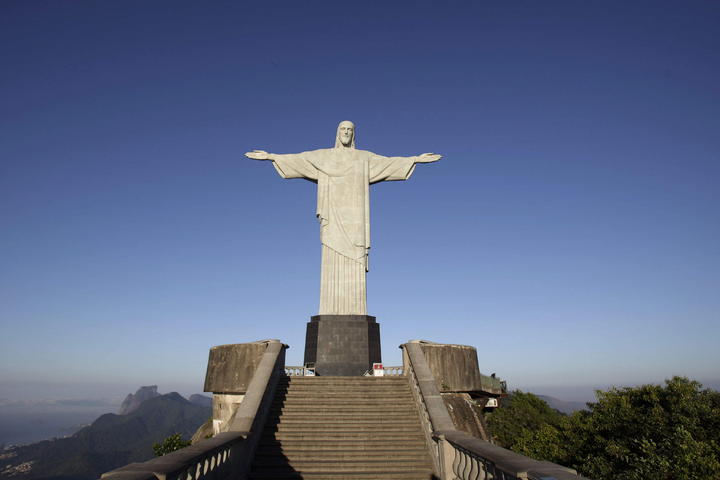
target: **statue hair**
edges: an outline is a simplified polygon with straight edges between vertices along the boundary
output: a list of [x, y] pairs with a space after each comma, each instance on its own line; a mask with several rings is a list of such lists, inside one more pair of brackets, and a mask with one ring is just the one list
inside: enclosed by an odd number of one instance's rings
[[350, 147], [348, 148], [355, 148], [355, 126], [353, 122], [349, 121], [346, 120], [339, 123], [337, 129], [336, 133], [335, 148], [339, 148], [344, 147], [340, 139], [340, 126], [344, 123], [350, 123], [353, 127], [353, 135]]

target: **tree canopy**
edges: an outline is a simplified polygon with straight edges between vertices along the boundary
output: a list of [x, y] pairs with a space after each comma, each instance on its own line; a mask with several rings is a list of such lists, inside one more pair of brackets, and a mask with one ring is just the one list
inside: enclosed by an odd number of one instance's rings
[[683, 377], [676, 377], [665, 381], [665, 385], [647, 385], [596, 391], [597, 401], [588, 404], [588, 410], [577, 411], [568, 417], [551, 408], [542, 400], [531, 393], [513, 392], [506, 405], [489, 415], [488, 422], [496, 442], [519, 453], [541, 460], [547, 460], [577, 469], [582, 474], [596, 480], [637, 480], [649, 478], [661, 480], [707, 480], [720, 478], [720, 392], [701, 388], [701, 384]]
[[153, 450], [156, 456], [162, 456], [172, 452], [186, 447], [191, 445], [191, 441], [183, 440], [181, 433], [177, 433], [167, 437], [160, 443], [156, 443], [152, 445]]

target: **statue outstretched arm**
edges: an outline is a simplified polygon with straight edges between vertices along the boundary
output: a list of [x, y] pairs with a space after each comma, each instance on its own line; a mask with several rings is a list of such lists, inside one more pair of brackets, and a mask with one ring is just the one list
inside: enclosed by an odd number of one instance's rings
[[256, 160], [270, 160], [280, 175], [284, 178], [304, 178], [313, 181], [317, 181], [318, 177], [318, 169], [310, 162], [313, 152], [304, 152], [297, 154], [277, 154], [271, 153], [261, 150], [255, 150], [245, 153], [246, 157]]
[[256, 160], [271, 160], [271, 154], [265, 151], [261, 150], [254, 150], [250, 152], [246, 152], [244, 155], [248, 158]]
[[414, 158], [416, 158], [415, 162], [418, 163], [429, 163], [439, 161], [442, 157], [441, 155], [432, 153], [424, 153]]
[[376, 183], [382, 181], [389, 181], [406, 180], [412, 175], [416, 163], [428, 163], [440, 160], [441, 155], [430, 153], [425, 153], [418, 156], [406, 157], [389, 157], [373, 154], [369, 161], [370, 165], [369, 179], [370, 183]]

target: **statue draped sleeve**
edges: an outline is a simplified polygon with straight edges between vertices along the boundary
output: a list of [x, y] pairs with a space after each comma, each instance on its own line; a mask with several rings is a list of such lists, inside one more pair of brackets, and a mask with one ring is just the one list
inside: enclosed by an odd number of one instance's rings
[[273, 154], [271, 158], [273, 162], [273, 165], [281, 177], [286, 178], [304, 178], [316, 182], [318, 181], [319, 171], [313, 161], [318, 155], [318, 151], [309, 151], [296, 154]]
[[387, 157], [375, 154], [372, 154], [368, 161], [369, 167], [368, 178], [369, 184], [377, 183], [383, 181], [396, 181], [409, 179], [415, 168], [415, 162], [418, 157]]

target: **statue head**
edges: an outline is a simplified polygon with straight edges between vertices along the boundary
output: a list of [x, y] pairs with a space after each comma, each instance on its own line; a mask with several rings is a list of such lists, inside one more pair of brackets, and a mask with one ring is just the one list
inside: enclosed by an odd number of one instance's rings
[[354, 124], [350, 121], [341, 121], [338, 126], [336, 135], [335, 148], [346, 147], [355, 148], [355, 128]]

